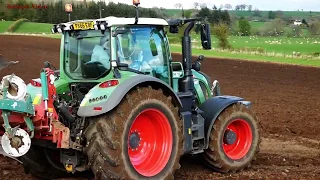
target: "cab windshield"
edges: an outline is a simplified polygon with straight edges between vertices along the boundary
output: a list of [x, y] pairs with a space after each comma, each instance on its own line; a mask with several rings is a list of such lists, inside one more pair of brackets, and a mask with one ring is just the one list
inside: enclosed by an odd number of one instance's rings
[[107, 74], [110, 69], [111, 64], [110, 61], [111, 54], [110, 45], [110, 31], [106, 30], [104, 34], [100, 31], [87, 30], [89, 31], [74, 31], [65, 33], [64, 46], [64, 69], [66, 73], [70, 78], [75, 79], [97, 79], [102, 77]]
[[168, 64], [167, 64], [169, 56], [167, 48], [169, 48], [166, 36], [164, 34], [163, 28], [159, 27], [147, 26], [137, 26], [135, 27], [132, 26], [128, 27], [123, 27], [116, 29], [120, 33], [116, 36], [117, 50], [117, 59], [122, 63], [128, 64], [129, 68], [142, 72], [147, 72], [151, 73], [157, 77], [166, 79], [168, 76]]

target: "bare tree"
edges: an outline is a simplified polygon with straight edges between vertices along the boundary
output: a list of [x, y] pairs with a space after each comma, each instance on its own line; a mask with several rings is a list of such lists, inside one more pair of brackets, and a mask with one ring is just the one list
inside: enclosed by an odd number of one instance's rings
[[180, 3], [178, 3], [174, 5], [175, 8], [180, 9], [182, 8], [182, 4]]
[[199, 5], [199, 3], [198, 2], [194, 2], [193, 7], [195, 8], [193, 9], [198, 9]]
[[252, 9], [252, 5], [248, 5], [247, 8], [248, 6], [248, 11], [250, 11], [251, 13]]
[[231, 10], [232, 9], [232, 5], [230, 4], [225, 4], [224, 8], [228, 10]]
[[205, 3], [203, 3], [199, 6], [202, 8], [208, 7], [207, 6], [207, 4]]
[[245, 5], [247, 4], [241, 4], [236, 6], [236, 10], [245, 10], [247, 6]]

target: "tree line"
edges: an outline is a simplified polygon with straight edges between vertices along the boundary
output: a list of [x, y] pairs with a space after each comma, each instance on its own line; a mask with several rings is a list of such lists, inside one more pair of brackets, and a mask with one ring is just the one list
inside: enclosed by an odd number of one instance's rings
[[[10, 0], [0, 0], [0, 19], [9, 20], [14, 21], [19, 19], [24, 18], [28, 19], [29, 21], [42, 23], [49, 23], [54, 24], [69, 21], [68, 16], [65, 12], [65, 3], [61, 0], [53, 2], [42, 1], [36, 4], [34, 3], [35, 1], [20, 0], [16, 1]], [[101, 16], [104, 17], [110, 16], [123, 17], [134, 17], [136, 13], [135, 7], [130, 5], [119, 3], [118, 4], [111, 2], [107, 4], [104, 2], [95, 2], [92, 1], [84, 3], [82, 2], [75, 3], [71, 3], [74, 11], [70, 14], [71, 20], [86, 19], [95, 19], [100, 18], [100, 9], [101, 11]], [[153, 18], [158, 17], [164, 18], [164, 15], [158, 12], [157, 13], [157, 9], [145, 8], [139, 8], [139, 15], [143, 17], [149, 17]]]
[[[64, 8], [67, 1], [59, 0], [54, 1], [34, 0], [0, 0], [0, 20], [3, 19], [8, 21], [14, 21], [25, 18], [33, 22], [57, 24], [55, 23], [65, 22], [69, 20]], [[115, 3], [111, 2], [107, 4], [104, 2], [83, 1], [81, 2], [71, 2], [74, 11], [70, 14], [71, 20], [86, 19], [93, 19], [100, 18], [100, 12], [102, 17], [112, 16], [121, 17], [134, 17], [136, 13], [134, 6], [120, 3]], [[228, 12], [217, 8], [214, 6], [211, 10], [205, 6], [202, 6], [200, 10], [188, 10], [186, 11], [182, 9], [180, 17], [188, 18], [193, 17], [199, 17], [206, 18], [211, 23], [225, 22], [230, 24], [230, 17]], [[160, 18], [169, 18], [162, 8], [143, 8], [139, 7], [139, 16], [143, 17]]]

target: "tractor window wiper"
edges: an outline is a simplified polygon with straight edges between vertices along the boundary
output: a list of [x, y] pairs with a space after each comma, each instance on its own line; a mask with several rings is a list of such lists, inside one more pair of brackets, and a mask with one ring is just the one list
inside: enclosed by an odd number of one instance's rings
[[[146, 75], [147, 73], [140, 71], [127, 67], [121, 67], [121, 69], [120, 70], [133, 72], [138, 74], [142, 74]], [[111, 70], [108, 70], [106, 71], [99, 76], [93, 79], [99, 79], [107, 75], [110, 71]]]
[[142, 74], [146, 75], [147, 73], [137, 70], [127, 67], [120, 67], [120, 70], [134, 72], [135, 73]]

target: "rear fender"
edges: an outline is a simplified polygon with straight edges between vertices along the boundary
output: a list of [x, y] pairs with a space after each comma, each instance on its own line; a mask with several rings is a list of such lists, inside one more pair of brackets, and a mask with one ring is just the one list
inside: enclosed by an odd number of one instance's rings
[[207, 100], [202, 104], [200, 105], [199, 109], [203, 111], [203, 116], [205, 120], [204, 128], [206, 135], [206, 147], [204, 148], [208, 148], [209, 137], [214, 123], [222, 111], [231, 105], [236, 103], [240, 103], [250, 108], [251, 102], [249, 101], [244, 101], [243, 98], [234, 96], [216, 96]]
[[[126, 94], [132, 89], [137, 86], [141, 84], [153, 84], [155, 83], [163, 89], [169, 91], [169, 93], [177, 103], [179, 107], [183, 107], [181, 101], [173, 89], [164, 82], [158, 79], [151, 76], [145, 75], [136, 75], [122, 81], [119, 79], [120, 83], [116, 86], [103, 89], [99, 88], [99, 84], [92, 88], [84, 98], [82, 101], [77, 113], [78, 116], [86, 117], [90, 117], [100, 115], [105, 113], [111, 110], [118, 105]], [[88, 100], [96, 96], [97, 98], [101, 96], [106, 96], [108, 97], [100, 101], [94, 103]], [[96, 110], [98, 106], [99, 110]]]

